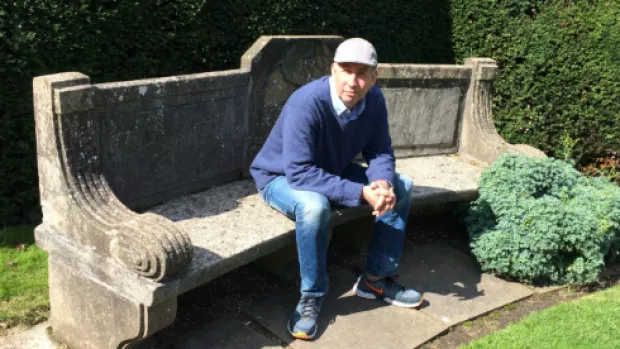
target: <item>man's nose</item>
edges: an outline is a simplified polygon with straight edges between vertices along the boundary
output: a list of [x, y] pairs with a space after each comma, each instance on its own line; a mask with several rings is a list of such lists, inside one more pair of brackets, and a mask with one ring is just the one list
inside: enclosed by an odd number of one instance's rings
[[347, 77], [347, 84], [352, 87], [356, 87], [358, 85], [356, 77], [356, 74], [348, 74]]

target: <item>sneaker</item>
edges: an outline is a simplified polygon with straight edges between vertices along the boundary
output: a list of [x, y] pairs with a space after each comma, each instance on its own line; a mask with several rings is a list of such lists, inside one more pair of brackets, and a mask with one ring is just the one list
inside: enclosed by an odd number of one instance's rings
[[408, 289], [394, 281], [398, 276], [388, 277], [372, 282], [366, 278], [363, 273], [358, 279], [353, 288], [353, 290], [357, 296], [367, 299], [381, 299], [391, 304], [402, 307], [413, 308], [420, 306], [423, 301], [421, 294], [412, 289]]
[[302, 296], [296, 308], [291, 315], [287, 324], [287, 330], [294, 338], [308, 340], [313, 339], [317, 332], [317, 321], [321, 308], [323, 300], [323, 297], [306, 297]]

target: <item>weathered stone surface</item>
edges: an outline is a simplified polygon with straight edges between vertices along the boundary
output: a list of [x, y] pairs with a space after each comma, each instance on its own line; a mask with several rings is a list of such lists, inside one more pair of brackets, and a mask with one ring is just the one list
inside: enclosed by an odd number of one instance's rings
[[9, 334], [0, 339], [0, 349], [57, 349], [56, 345], [47, 337], [47, 328], [49, 327], [49, 323], [45, 322], [46, 323], [39, 324], [27, 330], [19, 329], [14, 329], [17, 331], [10, 331]]
[[144, 102], [143, 106], [154, 105], [155, 101], [164, 99], [170, 97], [200, 94], [204, 92], [224, 90], [245, 86], [249, 83], [249, 77], [247, 71], [238, 70], [232, 70], [212, 72], [157, 78], [139, 80], [118, 82], [102, 83], [96, 85], [97, 92], [94, 99], [95, 106], [100, 107], [113, 108], [118, 105], [136, 100]]
[[197, 328], [190, 331], [167, 330], [141, 343], [136, 349], [247, 349], [271, 349], [282, 348], [281, 346], [264, 336], [258, 333], [239, 320], [229, 316], [211, 323], [201, 328]]
[[534, 292], [523, 285], [507, 282], [490, 275], [482, 273], [472, 257], [462, 251], [442, 243], [438, 243], [417, 248], [403, 255], [399, 269], [399, 282], [414, 288], [424, 294], [424, 299], [429, 302], [429, 306], [422, 309], [423, 312], [448, 325], [453, 325], [529, 296]]
[[[49, 227], [82, 245], [100, 258], [111, 257], [124, 266], [140, 275], [158, 280], [176, 274], [188, 264], [193, 252], [188, 236], [173, 226], [170, 221], [158, 216], [136, 214], [123, 205], [112, 192], [102, 170], [101, 149], [101, 124], [99, 114], [87, 108], [91, 100], [79, 98], [68, 104], [73, 113], [59, 114], [63, 107], [54, 109], [55, 100], [65, 88], [74, 91], [91, 90], [88, 77], [74, 73], [67, 73], [34, 78], [35, 114], [41, 195], [41, 204], [43, 211], [43, 226]], [[80, 108], [77, 101], [89, 101], [87, 107]], [[84, 261], [74, 261], [80, 265]]]
[[319, 321], [319, 329], [315, 341], [311, 342], [300, 340], [296, 340], [289, 335], [285, 326], [287, 319], [299, 299], [298, 293], [278, 294], [246, 310], [247, 314], [295, 349], [311, 348], [338, 349], [414, 348], [430, 339], [445, 330], [447, 326], [415, 309], [408, 309], [392, 306], [380, 300], [367, 300], [355, 296], [351, 289], [356, 280], [357, 276], [349, 272], [340, 270], [330, 274], [330, 291], [324, 302]]
[[[384, 67], [379, 66], [379, 77], [376, 84], [382, 89], [387, 104], [392, 142], [397, 157], [438, 154], [455, 153], [458, 148], [458, 138], [466, 93], [470, 77], [467, 69], [458, 69], [453, 66], [447, 66], [421, 67], [403, 64], [398, 66]], [[380, 75], [383, 71], [387, 72], [386, 76]]]
[[565, 285], [549, 286], [534, 286], [528, 285], [526, 286], [535, 292], [535, 293], [539, 294], [543, 294], [556, 291], [567, 287], [569, 287]]
[[146, 306], [137, 302], [129, 295], [121, 293], [99, 282], [87, 273], [82, 273], [71, 266], [72, 261], [67, 261], [64, 257], [53, 254], [49, 259], [50, 300], [52, 311], [50, 320], [54, 337], [72, 348], [94, 349], [107, 348], [113, 349], [120, 348], [127, 348], [157, 331], [169, 325], [174, 321], [176, 314], [176, 298], [151, 306]]
[[[178, 80], [158, 82], [145, 82], [139, 86], [134, 82], [131, 86], [119, 85], [115, 91], [109, 84], [103, 90], [96, 85], [92, 88], [99, 94], [105, 94], [97, 98], [106, 100], [105, 107], [98, 115], [101, 121], [101, 162], [108, 182], [120, 200], [131, 208], [139, 208], [162, 202], [172, 198], [240, 178], [243, 164], [240, 156], [243, 152], [246, 106], [247, 74], [237, 73], [246, 79], [240, 79], [237, 75], [212, 76], [207, 79], [211, 84], [207, 86], [200, 76]], [[138, 102], [133, 111], [123, 106], [133, 105], [131, 97], [136, 97]], [[172, 94], [181, 89], [184, 94]]]
[[218, 98], [218, 92], [213, 92], [213, 96], [204, 101], [197, 100], [191, 104], [166, 107], [129, 114], [115, 114], [106, 112], [102, 119], [102, 161], [107, 179], [121, 201], [132, 207], [143, 207], [167, 200], [173, 197], [240, 178], [241, 174], [242, 160], [238, 155], [243, 152], [244, 108], [244, 91], [240, 88], [234, 96]]
[[414, 191], [412, 195], [412, 204], [417, 205], [424, 205], [444, 203], [458, 201], [468, 201], [477, 198], [478, 183], [479, 177], [485, 167], [454, 155], [447, 155], [443, 156], [433, 156], [405, 159], [398, 159], [396, 162], [396, 172], [406, 174], [412, 178], [414, 183]]
[[438, 64], [434, 65], [416, 64], [405, 64], [379, 63], [378, 68], [377, 66], [379, 81], [389, 80], [396, 81], [402, 80], [413, 81], [441, 81], [445, 80], [452, 81], [468, 81], [471, 77], [471, 67], [452, 65], [444, 65]]
[[472, 69], [472, 77], [467, 94], [460, 140], [459, 153], [475, 158], [488, 164], [493, 163], [498, 157], [507, 152], [523, 153], [529, 156], [545, 157], [544, 153], [536, 148], [526, 145], [512, 145], [508, 143], [498, 134], [493, 122], [491, 106], [491, 94], [492, 82], [498, 74], [498, 68], [496, 62], [488, 58], [468, 58], [464, 64]]
[[[164, 287], [177, 289], [182, 293], [224, 273], [273, 252], [287, 244], [294, 242], [294, 222], [264, 203], [258, 194], [252, 181], [237, 181], [199, 193], [173, 200], [165, 204], [153, 208], [149, 211], [175, 221], [175, 226], [188, 233], [195, 248], [195, 256], [186, 274]], [[414, 180], [414, 191], [412, 195], [412, 203], [423, 206], [426, 201], [436, 203], [454, 201], [469, 200], [477, 194], [477, 179], [483, 169], [458, 157], [442, 155], [428, 157], [397, 159], [397, 171], [406, 174]], [[338, 224], [370, 214], [368, 206], [359, 208], [334, 210], [332, 217], [333, 224]]]

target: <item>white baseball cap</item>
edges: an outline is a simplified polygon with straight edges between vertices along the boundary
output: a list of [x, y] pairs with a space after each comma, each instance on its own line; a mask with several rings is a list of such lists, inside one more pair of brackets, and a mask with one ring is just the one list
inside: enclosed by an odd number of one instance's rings
[[375, 67], [377, 66], [377, 54], [373, 45], [365, 39], [359, 38], [353, 38], [343, 41], [337, 48], [334, 58], [334, 62], [339, 63], [358, 63]]

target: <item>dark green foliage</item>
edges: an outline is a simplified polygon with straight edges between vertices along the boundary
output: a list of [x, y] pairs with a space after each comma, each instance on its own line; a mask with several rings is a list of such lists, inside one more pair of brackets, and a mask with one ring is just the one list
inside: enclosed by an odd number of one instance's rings
[[472, 250], [484, 270], [523, 281], [531, 282], [574, 283], [582, 284], [597, 280], [606, 258], [613, 259], [619, 257], [620, 239], [620, 188], [604, 177], [594, 178], [584, 177], [569, 163], [551, 158], [537, 159], [514, 154], [504, 156], [483, 172], [480, 182], [480, 197], [472, 206], [466, 219]]
[[553, 156], [561, 157], [561, 136], [568, 134], [571, 138], [580, 140], [574, 150], [575, 161], [582, 165], [594, 163], [596, 158], [604, 155], [607, 149], [620, 149], [620, 0], [584, 0], [488, 0], [482, 1], [454, 0], [452, 6], [455, 56], [460, 61], [469, 56], [481, 56], [494, 58], [499, 62], [501, 73], [495, 85], [493, 112], [498, 130], [511, 143], [531, 144]]
[[0, 3], [0, 225], [39, 220], [35, 148], [32, 106], [32, 77], [67, 71], [78, 71], [90, 76], [94, 83], [238, 68], [242, 53], [261, 35], [300, 34], [338, 34], [346, 37], [357, 36], [367, 37], [377, 48], [381, 62], [452, 63], [450, 6], [447, 0], [393, 1], [389, 3], [361, 0], [354, 1], [246, 0], [213, 1], [153, 0], [99, 0], [89, 1], [11, 0]]

